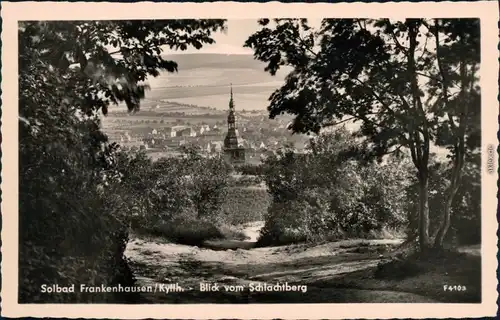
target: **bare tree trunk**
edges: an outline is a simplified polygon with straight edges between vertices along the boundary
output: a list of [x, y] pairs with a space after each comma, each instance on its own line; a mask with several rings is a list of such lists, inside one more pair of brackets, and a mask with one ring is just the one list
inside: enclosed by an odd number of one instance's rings
[[430, 246], [429, 233], [429, 208], [428, 185], [428, 175], [425, 171], [419, 174], [419, 222], [418, 227], [419, 239], [419, 243], [420, 251], [423, 253], [427, 252]]
[[[454, 143], [454, 158], [450, 184], [447, 190], [447, 196], [444, 209], [442, 215], [442, 219], [441, 224], [437, 231], [434, 241], [434, 248], [440, 250], [443, 248], [444, 240], [450, 226], [451, 218], [451, 208], [460, 184], [462, 170], [464, 165], [466, 149], [465, 144], [465, 137], [468, 124], [467, 113], [468, 115], [468, 102], [466, 96], [466, 92], [468, 84], [473, 82], [468, 79], [469, 76], [467, 71], [466, 62], [462, 60], [459, 65], [460, 73], [460, 79], [461, 87], [459, 95], [460, 101], [459, 105], [460, 109], [458, 116], [458, 126], [456, 125], [452, 114], [448, 113], [449, 122], [451, 131], [455, 133], [456, 139]], [[440, 68], [444, 84], [446, 78], [443, 68], [440, 65]], [[463, 37], [462, 36], [460, 42], [464, 42]], [[436, 30], [436, 35], [440, 34]], [[474, 71], [472, 70], [471, 74], [473, 75]], [[447, 99], [444, 103], [448, 103]]]
[[437, 231], [434, 242], [434, 248], [439, 250], [443, 248], [444, 240], [445, 238], [451, 223], [451, 209], [454, 198], [457, 192], [457, 186], [452, 185], [449, 189], [446, 200], [442, 216], [441, 224]]
[[427, 253], [430, 246], [429, 231], [429, 207], [428, 184], [429, 176], [428, 167], [430, 143], [429, 125], [421, 99], [420, 90], [418, 83], [415, 59], [415, 53], [417, 45], [417, 40], [418, 32], [421, 22], [417, 19], [407, 19], [406, 23], [408, 27], [409, 37], [409, 46], [407, 54], [408, 60], [408, 71], [410, 78], [410, 82], [412, 95], [413, 109], [416, 122], [421, 128], [421, 130], [414, 130], [412, 142], [412, 158], [418, 170], [419, 192], [419, 228], [418, 226], [420, 253]]

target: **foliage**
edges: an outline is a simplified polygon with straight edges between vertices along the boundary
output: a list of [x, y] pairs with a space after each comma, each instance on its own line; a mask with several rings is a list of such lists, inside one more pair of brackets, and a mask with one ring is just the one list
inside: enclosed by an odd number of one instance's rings
[[243, 185], [230, 176], [231, 169], [222, 158], [204, 158], [195, 149], [186, 148], [180, 158], [161, 158], [154, 162], [146, 158], [144, 154], [121, 153], [122, 163], [117, 166], [135, 168], [134, 174], [128, 176], [126, 184], [137, 189], [131, 193], [140, 193], [137, 198], [142, 199], [140, 214], [135, 215], [133, 226], [139, 232], [145, 232], [158, 236], [165, 237], [171, 241], [185, 244], [200, 245], [206, 240], [229, 238], [243, 239], [241, 232], [230, 227], [262, 219], [269, 205], [269, 197], [265, 189]]
[[[198, 49], [205, 44], [214, 43], [211, 33], [223, 29], [224, 20], [181, 20], [84, 21], [40, 22], [23, 22], [20, 27], [23, 37], [20, 47], [24, 49], [27, 45], [36, 48], [40, 58], [61, 72], [66, 78], [66, 86], [81, 89], [75, 93], [81, 94], [78, 109], [90, 116], [95, 110], [102, 110], [105, 115], [110, 103], [125, 102], [130, 111], [138, 111], [140, 106], [140, 99], [144, 97], [147, 87], [141, 84], [148, 76], [158, 76], [161, 70], [172, 72], [177, 71], [178, 65], [173, 61], [166, 60], [161, 56], [162, 48], [167, 47], [174, 50], [186, 50], [190, 45]], [[67, 101], [68, 104], [76, 104], [75, 101]], [[84, 91], [79, 86], [86, 84]]]
[[235, 168], [237, 172], [239, 172], [244, 175], [262, 175], [263, 173], [263, 166], [261, 165], [243, 164], [245, 165], [240, 165]]
[[404, 194], [399, 191], [405, 187], [408, 180], [408, 165], [400, 161], [396, 161], [383, 164], [371, 164], [366, 166], [347, 157], [357, 141], [345, 130], [339, 130], [334, 133], [324, 134], [313, 140], [310, 153], [297, 154], [289, 150], [283, 150], [276, 156], [266, 161], [266, 181], [273, 201], [266, 217], [266, 223], [259, 243], [264, 244], [303, 241], [314, 241], [345, 237], [372, 237], [387, 228], [399, 228], [406, 224], [407, 219]]
[[140, 213], [134, 216], [133, 228], [137, 231], [164, 237], [174, 242], [193, 245], [201, 245], [203, 241], [223, 238], [227, 235], [220, 229], [224, 227], [225, 219], [222, 207], [226, 200], [227, 191], [229, 187], [229, 168], [222, 158], [204, 158], [193, 149], [187, 148], [180, 158], [161, 158], [154, 162], [149, 159], [145, 160], [142, 155], [134, 156], [140, 158], [139, 164], [142, 168], [134, 173], [129, 180], [138, 191], [145, 195], [142, 199]]
[[282, 67], [292, 67], [284, 85], [271, 95], [269, 109], [271, 119], [285, 112], [295, 116], [290, 128], [295, 132], [319, 132], [323, 128], [346, 122], [359, 124], [358, 135], [364, 138], [363, 154], [380, 157], [388, 153], [398, 154], [404, 149], [409, 149], [419, 185], [419, 238], [422, 251], [429, 247], [428, 169], [431, 144], [445, 146], [449, 149], [453, 168], [446, 196], [447, 209], [443, 211], [443, 219], [435, 238], [435, 245], [439, 247], [448, 228], [450, 213], [449, 209], [460, 183], [465, 157], [479, 148], [480, 98], [477, 73], [480, 58], [479, 49], [479, 19], [408, 19], [401, 21], [386, 19], [324, 19], [318, 30], [313, 30], [305, 19], [260, 19], [261, 29], [247, 39], [245, 45], [253, 49], [255, 58], [267, 63], [265, 70], [274, 75]]
[[[477, 159], [470, 159], [465, 164], [464, 171], [461, 183], [456, 195], [451, 209], [453, 218], [452, 231], [447, 234], [446, 241], [448, 245], [458, 244], [463, 245], [477, 244], [481, 242], [481, 203], [480, 164]], [[446, 196], [447, 185], [449, 185], [451, 166], [433, 159], [430, 166], [429, 196], [430, 218], [431, 224], [430, 233], [436, 232], [442, 219], [442, 213], [445, 208], [443, 200]], [[408, 200], [407, 205], [407, 209], [410, 214], [409, 234], [412, 235], [416, 233], [418, 221], [416, 215], [418, 203], [415, 200], [418, 193], [418, 188], [417, 181], [413, 181], [408, 187], [406, 191]]]
[[156, 76], [161, 71], [176, 71], [176, 62], [164, 60], [161, 55], [162, 46], [183, 50], [190, 46], [198, 48], [207, 43], [213, 43], [211, 32], [222, 29], [224, 20], [172, 20], [168, 21], [68, 21], [21, 22], [19, 28], [19, 155], [20, 161], [19, 186], [19, 255], [19, 297], [21, 302], [130, 302], [131, 297], [122, 295], [41, 294], [39, 285], [44, 284], [132, 285], [134, 280], [123, 255], [127, 241], [130, 217], [143, 215], [152, 203], [144, 193], [148, 178], [148, 160], [144, 156], [121, 153], [117, 145], [108, 143], [106, 137], [100, 130], [98, 111], [106, 114], [110, 103], [124, 102], [130, 111], [137, 111], [146, 88], [141, 82], [148, 76]]
[[263, 188], [259, 188], [252, 186], [247, 187], [232, 187], [228, 188], [226, 198], [222, 208], [223, 213], [222, 216], [223, 221], [230, 225], [238, 225], [250, 222], [263, 220], [271, 203], [270, 197], [267, 191]]
[[221, 208], [226, 199], [227, 193], [227, 189], [229, 185], [229, 176], [231, 168], [227, 164], [222, 158], [212, 158], [204, 159], [195, 153], [189, 152], [183, 161], [183, 171], [189, 179], [188, 190], [191, 202], [195, 206], [198, 218], [211, 219], [218, 219], [222, 213]]

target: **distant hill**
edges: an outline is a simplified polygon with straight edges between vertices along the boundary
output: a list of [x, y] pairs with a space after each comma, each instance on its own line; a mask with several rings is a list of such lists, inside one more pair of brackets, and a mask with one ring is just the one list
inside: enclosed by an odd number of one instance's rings
[[239, 69], [249, 69], [261, 71], [264, 73], [265, 63], [259, 61], [254, 59], [253, 55], [237, 54], [236, 55], [222, 54], [192, 53], [194, 54], [185, 54], [163, 55], [164, 59], [172, 60], [178, 63], [179, 71], [180, 72], [193, 69], [202, 68], [219, 68], [230, 69], [234, 68]]
[[252, 55], [240, 54], [233, 55], [212, 53], [194, 53], [190, 54], [177, 54], [163, 55], [164, 59], [175, 61], [178, 65], [178, 72], [174, 73], [163, 72], [158, 77], [147, 80], [151, 88], [146, 94], [146, 98], [152, 104], [156, 104], [166, 100], [185, 104], [211, 107], [221, 110], [226, 109], [229, 96], [229, 85], [232, 83], [237, 107], [241, 109], [254, 110], [265, 110], [268, 104], [268, 99], [272, 92], [281, 86], [287, 73], [286, 69], [274, 76], [264, 71], [266, 64], [254, 59]]

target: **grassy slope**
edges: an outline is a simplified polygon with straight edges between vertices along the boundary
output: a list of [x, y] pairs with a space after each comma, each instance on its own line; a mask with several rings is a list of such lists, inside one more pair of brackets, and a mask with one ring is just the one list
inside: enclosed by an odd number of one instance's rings
[[[329, 287], [348, 288], [360, 288], [370, 290], [392, 290], [404, 292], [411, 292], [432, 298], [439, 302], [454, 303], [452, 302], [481, 303], [481, 257], [468, 254], [449, 253], [442, 257], [429, 259], [420, 259], [411, 257], [404, 261], [392, 262], [354, 272], [348, 276], [324, 282], [318, 285]], [[461, 290], [444, 290], [444, 285], [451, 286], [461, 286]]]
[[281, 85], [288, 71], [279, 72], [275, 77], [264, 71], [265, 64], [255, 60], [251, 55], [198, 54], [180, 54], [166, 56], [166, 58], [178, 62], [178, 73], [163, 73], [158, 77], [148, 80], [152, 90], [147, 92], [145, 97], [149, 100], [158, 101], [163, 99], [203, 106], [214, 107], [220, 110], [226, 110], [229, 91], [229, 83], [233, 84], [237, 109], [255, 109], [266, 110], [267, 100], [270, 94]]
[[[153, 295], [144, 297], [148, 303], [166, 303], [170, 302], [195, 303], [245, 303], [296, 302], [307, 303], [320, 302], [340, 303], [373, 302], [474, 302], [478, 300], [477, 288], [480, 288], [480, 270], [479, 257], [461, 256], [454, 256], [451, 261], [435, 261], [427, 264], [427, 270], [403, 277], [396, 277], [381, 279], [374, 276], [375, 271], [383, 260], [380, 256], [399, 243], [395, 240], [348, 240], [313, 246], [301, 245], [240, 250], [217, 251], [165, 243], [160, 239], [133, 239], [127, 249], [127, 256], [131, 258], [132, 264], [140, 283], [169, 282], [178, 282], [181, 286], [195, 288], [180, 295]], [[236, 293], [201, 293], [196, 288], [203, 281], [217, 282], [221, 284], [244, 285], [248, 287], [249, 283], [265, 283], [274, 284], [278, 281], [282, 283], [308, 285], [307, 293], [251, 293], [247, 291]], [[442, 290], [442, 283], [467, 285], [469, 291], [458, 293], [447, 293]]]

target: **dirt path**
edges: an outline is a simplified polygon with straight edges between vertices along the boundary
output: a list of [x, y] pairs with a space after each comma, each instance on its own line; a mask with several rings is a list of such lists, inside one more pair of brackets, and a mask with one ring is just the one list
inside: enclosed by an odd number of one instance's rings
[[257, 242], [257, 240], [260, 234], [261, 229], [264, 227], [264, 221], [255, 221], [257, 222], [252, 222], [245, 225], [245, 227], [243, 231], [248, 238], [246, 241], [251, 242]]
[[256, 222], [248, 223], [242, 226], [242, 231], [248, 239], [240, 241], [238, 240], [223, 240], [209, 241], [205, 241], [204, 248], [208, 248], [214, 250], [219, 250], [217, 251], [232, 249], [232, 250], [239, 249], [252, 249], [255, 245], [260, 234], [260, 231], [264, 225], [264, 221], [258, 221]]
[[[178, 284], [185, 292], [157, 293], [144, 293], [144, 300], [148, 303], [232, 303], [313, 302], [432, 302], [433, 300], [417, 295], [403, 292], [366, 290], [351, 288], [335, 288], [328, 285], [330, 281], [348, 274], [376, 266], [382, 258], [380, 253], [388, 247], [399, 244], [401, 240], [350, 240], [313, 246], [297, 245], [293, 246], [241, 249], [242, 243], [252, 247], [262, 223], [253, 223], [245, 229], [249, 238], [245, 243], [239, 241], [234, 250], [221, 250], [220, 245], [225, 246], [235, 242], [211, 243], [214, 248], [204, 248], [168, 243], [159, 239], [133, 239], [127, 247], [126, 255], [129, 259], [140, 284], [155, 286], [159, 284]], [[300, 291], [301, 287], [297, 287], [295, 292], [251, 292], [250, 288], [258, 289], [257, 284], [307, 286], [307, 292]], [[220, 291], [212, 292], [200, 292], [200, 283], [217, 283]], [[237, 291], [226, 291], [223, 286], [231, 287]]]

